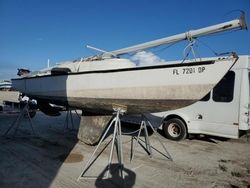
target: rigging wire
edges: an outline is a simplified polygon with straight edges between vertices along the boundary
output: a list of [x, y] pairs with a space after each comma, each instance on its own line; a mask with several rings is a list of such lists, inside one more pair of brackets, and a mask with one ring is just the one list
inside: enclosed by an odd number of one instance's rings
[[180, 42], [182, 41], [178, 41], [178, 42], [173, 43], [163, 47], [160, 49], [153, 51], [151, 52], [155, 54], [160, 54], [161, 53], [167, 49]]
[[[157, 55], [161, 53], [165, 50], [182, 41], [178, 41], [178, 42], [173, 43], [166, 46], [164, 45], [157, 46], [153, 48], [150, 49], [155, 49], [157, 50], [148, 50], [153, 53], [152, 56], [155, 54], [157, 54]], [[140, 52], [144, 51], [146, 50], [140, 50], [138, 51], [129, 53], [130, 56], [132, 56]], [[161, 46], [161, 48], [159, 49], [156, 48], [160, 48], [159, 47]]]
[[207, 44], [203, 41], [199, 40], [201, 39], [196, 38], [197, 41], [206, 47], [213, 53], [214, 53], [215, 56], [218, 56], [220, 53], [217, 52], [213, 49]]
[[[178, 43], [182, 42], [184, 41], [179, 41], [174, 43], [173, 43], [169, 45], [168, 45], [156, 50], [151, 50], [152, 53], [158, 55], [160, 54], [167, 49]], [[208, 45], [204, 42], [199, 39], [198, 38], [198, 37], [194, 39], [198, 41], [198, 42], [202, 44], [210, 50], [215, 56], [219, 56], [221, 54], [219, 53], [218, 53], [214, 50]], [[206, 38], [208, 35], [208, 37], [227, 35], [231, 33], [235, 32], [239, 30], [242, 30], [240, 29], [237, 29], [223, 33], [215, 33], [206, 35]], [[191, 48], [188, 53], [186, 55], [184, 59], [185, 62], [186, 58], [190, 55], [190, 50], [192, 50]], [[141, 51], [137, 51], [137, 52], [132, 53], [129, 55], [134, 55], [139, 52]], [[193, 45], [198, 49], [198, 45], [197, 44]], [[200, 54], [198, 54], [198, 55], [200, 59]], [[191, 47], [188, 44], [189, 48]], [[193, 54], [195, 53], [193, 52], [192, 52]], [[199, 38], [201, 38], [200, 36]], [[156, 46], [155, 48], [157, 48]]]
[[[184, 57], [182, 62], [180, 63], [182, 63], [186, 60], [190, 53], [191, 52], [192, 52], [195, 59], [196, 59], [195, 54], [193, 48], [194, 45], [196, 41], [192, 39], [193, 40], [190, 40], [188, 45], [184, 48], [183, 53], [183, 57]], [[188, 52], [186, 54], [186, 52], [188, 48]]]
[[234, 9], [236, 10], [232, 10], [228, 12], [223, 15], [224, 17], [233, 13], [234, 12], [240, 12], [242, 15], [246, 13], [242, 10], [240, 9]]

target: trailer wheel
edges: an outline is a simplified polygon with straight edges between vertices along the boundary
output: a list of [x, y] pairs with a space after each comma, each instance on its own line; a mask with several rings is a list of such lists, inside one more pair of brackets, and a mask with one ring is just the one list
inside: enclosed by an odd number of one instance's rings
[[187, 129], [184, 122], [181, 119], [177, 118], [174, 118], [167, 120], [163, 122], [163, 130], [166, 137], [167, 138], [172, 140], [179, 141], [186, 138], [187, 134]]

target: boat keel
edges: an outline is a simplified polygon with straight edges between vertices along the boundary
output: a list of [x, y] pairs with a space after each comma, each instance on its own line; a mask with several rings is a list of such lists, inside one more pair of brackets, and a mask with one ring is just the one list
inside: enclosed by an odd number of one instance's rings
[[79, 128], [78, 135], [78, 139], [86, 144], [90, 145], [94, 145], [98, 142], [102, 135], [108, 124], [112, 118], [112, 116], [110, 115], [100, 115], [98, 116], [94, 115], [92, 116], [81, 116], [80, 126]]

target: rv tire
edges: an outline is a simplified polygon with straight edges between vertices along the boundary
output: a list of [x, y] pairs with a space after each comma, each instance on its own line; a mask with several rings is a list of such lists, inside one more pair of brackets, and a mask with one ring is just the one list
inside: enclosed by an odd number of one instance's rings
[[184, 122], [181, 119], [177, 118], [173, 118], [166, 120], [163, 124], [163, 131], [165, 135], [165, 137], [171, 140], [178, 141], [179, 141], [186, 138], [187, 134], [187, 129]]

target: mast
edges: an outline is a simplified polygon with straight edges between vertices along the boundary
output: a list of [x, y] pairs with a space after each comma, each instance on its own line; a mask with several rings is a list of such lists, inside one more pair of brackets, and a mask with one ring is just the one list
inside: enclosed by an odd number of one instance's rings
[[122, 55], [134, 52], [136, 52], [155, 47], [162, 45], [174, 43], [184, 40], [191, 40], [194, 38], [196, 38], [204, 36], [211, 34], [227, 31], [237, 29], [247, 29], [247, 24], [245, 18], [245, 14], [244, 11], [238, 19], [237, 19], [222, 23], [214, 25], [199, 29], [195, 30], [190, 30], [190, 31], [175, 35], [144, 43], [125, 48], [119, 49], [114, 51], [103, 53], [102, 57], [109, 57]]

